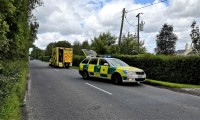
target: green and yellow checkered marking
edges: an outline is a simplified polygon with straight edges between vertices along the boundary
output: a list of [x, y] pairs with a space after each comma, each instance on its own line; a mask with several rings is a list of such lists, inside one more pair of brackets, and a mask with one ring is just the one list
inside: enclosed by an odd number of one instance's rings
[[87, 70], [88, 71], [90, 75], [97, 77], [101, 77], [111, 79], [111, 75], [116, 71], [116, 68], [115, 67], [111, 67], [100, 65], [96, 65], [84, 64], [80, 64], [80, 70]]

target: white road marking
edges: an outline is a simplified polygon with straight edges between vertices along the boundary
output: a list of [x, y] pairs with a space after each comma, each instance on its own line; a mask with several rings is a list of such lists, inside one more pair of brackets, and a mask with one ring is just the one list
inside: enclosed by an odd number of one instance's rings
[[55, 69], [53, 70], [57, 71], [59, 70]]
[[111, 95], [113, 94], [109, 92], [95, 86], [88, 83], [84, 83], [92, 87], [97, 89], [110, 95]]

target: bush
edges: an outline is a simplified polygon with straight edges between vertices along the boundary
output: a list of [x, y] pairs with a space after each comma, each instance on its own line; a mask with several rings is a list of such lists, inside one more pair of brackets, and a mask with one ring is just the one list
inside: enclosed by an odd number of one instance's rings
[[48, 62], [49, 61], [51, 57], [49, 56], [39, 56], [39, 58], [38, 59], [42, 61]]
[[114, 55], [113, 57], [119, 58], [120, 59], [132, 66], [134, 66], [142, 69], [146, 72], [147, 76], [147, 78], [152, 79], [164, 81], [179, 83], [194, 84], [200, 84], [200, 74], [198, 74], [200, 70], [200, 57], [198, 56], [158, 56], [149, 54], [146, 54], [142, 55], [137, 55], [133, 56], [123, 55]]
[[79, 66], [80, 62], [85, 59], [85, 56], [73, 55], [73, 66]]
[[14, 119], [19, 120], [20, 118], [20, 106], [22, 103], [23, 98], [24, 96], [26, 85], [26, 81], [28, 70], [28, 66], [27, 62], [23, 61], [15, 61], [17, 62], [9, 61], [0, 61], [1, 66], [2, 64], [2, 71], [0, 74], [0, 118], [3, 119]]

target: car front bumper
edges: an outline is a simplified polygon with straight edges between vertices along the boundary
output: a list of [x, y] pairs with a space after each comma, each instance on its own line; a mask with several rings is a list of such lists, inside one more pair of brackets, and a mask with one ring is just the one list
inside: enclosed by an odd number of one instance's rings
[[126, 79], [121, 80], [124, 82], [144, 82], [146, 79], [146, 74], [142, 75], [127, 75]]

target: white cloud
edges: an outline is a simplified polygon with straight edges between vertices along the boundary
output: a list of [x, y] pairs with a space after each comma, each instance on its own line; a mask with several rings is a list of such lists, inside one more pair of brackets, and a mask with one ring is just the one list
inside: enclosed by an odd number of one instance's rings
[[[62, 0], [57, 1], [55, 0], [44, 0], [44, 6], [37, 9], [36, 15], [38, 19], [40, 26], [38, 36], [38, 40], [34, 43], [39, 47], [44, 49], [48, 44], [48, 43], [61, 40], [67, 40], [72, 43], [77, 39], [82, 42], [83, 40], [93, 38], [94, 36], [98, 36], [101, 32], [105, 32], [110, 31], [114, 35], [118, 37], [121, 23], [122, 9], [126, 8], [127, 11], [136, 9], [144, 6], [149, 5], [149, 3], [143, 4], [135, 4], [133, 0], [72, 0], [74, 1]], [[161, 3], [135, 11], [129, 12], [126, 15], [127, 20], [135, 26], [130, 26], [125, 19], [124, 24], [123, 33], [131, 32], [135, 34], [137, 21], [136, 15], [140, 12], [142, 12], [141, 16], [141, 20], [145, 21], [144, 31], [140, 35], [141, 40], [145, 40], [145, 44], [149, 52], [154, 52], [154, 48], [156, 47], [156, 41], [155, 43], [156, 36], [164, 23], [167, 23], [174, 26], [174, 31], [178, 36], [177, 49], [181, 49], [184, 48], [186, 42], [190, 43], [191, 42], [189, 34], [190, 34], [190, 26], [193, 20], [196, 20], [198, 24], [200, 24], [198, 20], [200, 17], [200, 13], [197, 11], [200, 7], [200, 2], [197, 0], [169, 0], [169, 4]], [[155, 0], [154, 3], [158, 2], [158, 0]]]
[[168, 7], [167, 13], [172, 15], [170, 16], [173, 17], [177, 17], [181, 18], [179, 17], [183, 18], [192, 17], [199, 18], [200, 16], [199, 12], [198, 12], [200, 7], [200, 3], [199, 0], [170, 0], [169, 9]]

